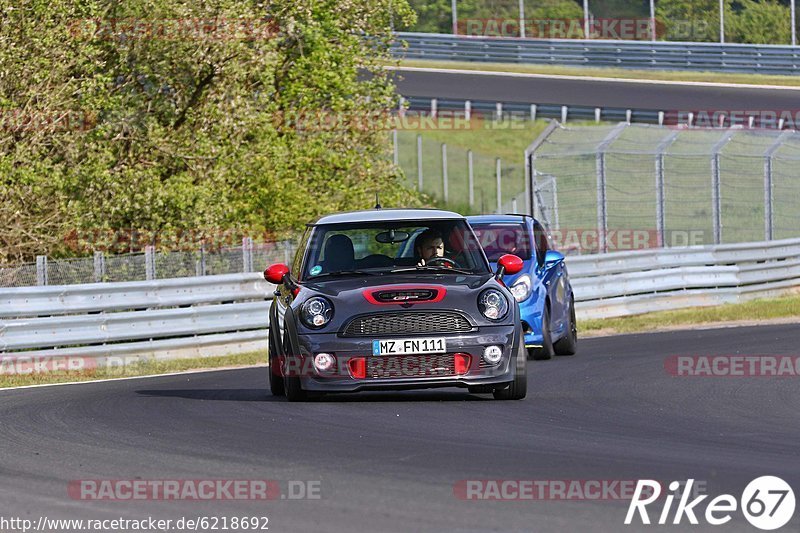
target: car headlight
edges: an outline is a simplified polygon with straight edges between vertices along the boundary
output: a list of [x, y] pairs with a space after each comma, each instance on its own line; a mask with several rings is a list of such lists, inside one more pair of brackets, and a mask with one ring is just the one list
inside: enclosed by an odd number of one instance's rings
[[328, 299], [321, 297], [312, 297], [302, 304], [300, 311], [301, 318], [304, 324], [310, 328], [317, 329], [323, 327], [330, 322], [333, 315], [333, 306]]
[[509, 309], [508, 301], [502, 293], [496, 289], [487, 289], [480, 294], [478, 300], [478, 306], [481, 313], [487, 318], [491, 320], [498, 320], [503, 318], [507, 313]]
[[512, 284], [509, 289], [517, 302], [522, 302], [531, 296], [531, 280], [530, 275], [524, 274], [519, 277], [517, 281]]

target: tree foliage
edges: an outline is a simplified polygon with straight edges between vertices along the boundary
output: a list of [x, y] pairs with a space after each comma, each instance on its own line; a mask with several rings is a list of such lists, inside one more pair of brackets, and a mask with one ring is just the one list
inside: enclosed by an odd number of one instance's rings
[[[378, 189], [386, 205], [417, 204], [416, 195], [402, 187], [387, 151], [387, 133], [378, 121], [351, 128], [344, 119], [320, 128], [322, 117], [367, 116], [395, 108], [398, 102], [390, 76], [380, 65], [387, 60], [390, 24], [413, 22], [413, 13], [402, 0], [305, 0], [278, 0], [267, 5], [239, 0], [214, 0], [209, 2], [64, 0], [0, 0], [0, 189], [0, 216], [15, 223], [0, 226], [0, 260], [29, 258], [36, 253], [68, 253], [61, 239], [73, 229], [147, 230], [157, 235], [188, 229], [212, 232], [234, 228], [245, 234], [290, 232], [318, 213], [368, 206]], [[221, 32], [227, 23], [246, 31]], [[194, 31], [176, 31], [175, 25], [194, 26]], [[154, 28], [159, 24], [168, 29], [159, 34]]]

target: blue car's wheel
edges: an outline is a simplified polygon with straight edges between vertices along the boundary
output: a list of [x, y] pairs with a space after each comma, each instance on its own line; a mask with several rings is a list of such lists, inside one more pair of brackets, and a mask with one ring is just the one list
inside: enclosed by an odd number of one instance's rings
[[570, 302], [569, 322], [565, 336], [557, 341], [554, 345], [554, 350], [557, 355], [574, 355], [577, 351], [577, 345], [578, 341], [577, 332], [577, 328], [575, 315], [574, 296]]
[[550, 330], [550, 314], [548, 306], [545, 304], [542, 320], [542, 347], [529, 350], [532, 359], [537, 360], [548, 360], [552, 358], [555, 353]]

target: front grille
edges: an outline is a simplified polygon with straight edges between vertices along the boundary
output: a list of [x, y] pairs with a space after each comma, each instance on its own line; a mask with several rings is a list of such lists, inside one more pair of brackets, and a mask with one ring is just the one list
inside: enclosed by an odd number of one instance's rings
[[342, 336], [349, 337], [391, 335], [414, 334], [453, 333], [472, 331], [472, 327], [466, 318], [459, 313], [451, 312], [440, 312], [423, 311], [419, 312], [403, 312], [377, 313], [356, 317], [343, 329]]
[[388, 356], [372, 357], [367, 359], [366, 377], [374, 379], [389, 378], [402, 378], [452, 376], [456, 374], [454, 356], [453, 354], [435, 355]]

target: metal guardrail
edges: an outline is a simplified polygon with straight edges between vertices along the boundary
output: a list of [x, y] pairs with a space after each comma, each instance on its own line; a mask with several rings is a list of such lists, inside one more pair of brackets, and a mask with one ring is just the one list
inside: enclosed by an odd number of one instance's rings
[[[275, 287], [264, 281], [259, 273], [154, 281], [4, 289], [0, 291], [0, 355], [4, 358], [35, 357], [90, 357], [100, 365], [111, 358], [121, 356], [153, 357], [161, 359], [203, 355], [219, 355], [266, 349], [268, 313]], [[575, 292], [579, 318], [600, 318], [687, 307], [712, 305], [777, 294], [800, 285], [800, 239], [677, 249], [642, 250], [576, 257], [568, 256], [566, 260]]]
[[[524, 39], [519, 38], [464, 36], [441, 34], [398, 32], [394, 51], [396, 55], [410, 59], [472, 61], [504, 63], [569, 65], [576, 66], [620, 67], [625, 68], [709, 71], [788, 75], [800, 73], [800, 47], [771, 45], [597, 40]], [[407, 49], [402, 48], [402, 40], [409, 44]]]
[[266, 349], [268, 314], [274, 289], [259, 273], [249, 273], [152, 281], [0, 289], [0, 355], [8, 357], [29, 357], [36, 356], [105, 358], [127, 354], [167, 358], [194, 355], [221, 354]]
[[576, 297], [576, 310], [579, 318], [602, 318], [689, 307], [715, 305], [774, 295], [795, 287], [800, 287], [800, 239], [697, 247], [618, 252], [591, 256], [567, 257], [567, 263]]

